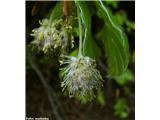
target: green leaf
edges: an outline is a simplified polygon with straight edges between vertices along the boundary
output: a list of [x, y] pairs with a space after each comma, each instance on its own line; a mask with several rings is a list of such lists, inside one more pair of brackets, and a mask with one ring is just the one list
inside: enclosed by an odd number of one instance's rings
[[122, 11], [117, 12], [114, 17], [115, 20], [116, 18], [116, 22], [117, 21], [119, 25], [123, 25], [127, 20], [127, 15], [125, 11], [121, 10]]
[[56, 19], [59, 19], [63, 17], [63, 3], [64, 2], [60, 1], [58, 2], [57, 2], [53, 10], [52, 9], [50, 20], [52, 21]]
[[118, 2], [120, 1], [114, 1], [110, 0], [112, 1], [106, 0], [105, 2], [106, 4], [111, 6], [116, 9], [118, 8]]
[[128, 28], [135, 30], [135, 23], [131, 21], [127, 20], [129, 21], [126, 21], [126, 26], [127, 24]]
[[107, 32], [106, 36], [107, 35], [105, 42], [106, 53], [108, 58], [109, 68], [109, 74], [110, 76], [114, 76], [122, 74], [127, 68], [129, 60], [128, 55], [129, 54], [128, 47], [127, 38], [124, 36], [122, 39], [119, 33], [118, 35], [118, 32], [110, 26], [108, 26]]
[[105, 40], [103, 41], [104, 43], [106, 55], [107, 56], [109, 69], [108, 70], [109, 77], [114, 77], [118, 76], [124, 72], [127, 69], [129, 61], [129, 55], [128, 40], [126, 35], [122, 30], [118, 24], [113, 21], [113, 19], [112, 15], [108, 10], [103, 4], [101, 1], [99, 2], [97, 2], [98, 7], [100, 11], [99, 12], [100, 17], [104, 20], [105, 24], [105, 26], [99, 34], [100, 39], [101, 39]]
[[69, 56], [76, 56], [74, 57], [78, 56], [78, 49], [73, 50], [72, 52], [70, 52]]
[[83, 47], [83, 54], [86, 56], [88, 56], [92, 58], [98, 58], [100, 55], [100, 50], [93, 39], [91, 32], [91, 21], [92, 15], [88, 6], [87, 7], [87, 2], [81, 1], [75, 1], [78, 8], [80, 9], [82, 21], [85, 28], [84, 30], [84, 34]]

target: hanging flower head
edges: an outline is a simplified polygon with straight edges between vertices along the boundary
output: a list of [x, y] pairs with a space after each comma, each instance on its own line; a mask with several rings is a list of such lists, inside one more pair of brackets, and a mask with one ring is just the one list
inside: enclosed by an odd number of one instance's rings
[[52, 53], [56, 53], [60, 55], [67, 54], [65, 53], [69, 50], [68, 49], [73, 47], [74, 39], [72, 33], [72, 27], [69, 22], [64, 22], [63, 19], [54, 20], [54, 21], [50, 23], [51, 22], [47, 19], [43, 19], [40, 23], [40, 27], [33, 30], [31, 35], [35, 37], [34, 41], [31, 43], [37, 46], [39, 50], [42, 50], [45, 54]]
[[68, 57], [68, 60], [66, 60], [61, 64], [67, 64], [67, 66], [62, 69], [62, 73], [63, 81], [61, 84], [61, 87], [63, 87], [63, 91], [66, 91], [72, 97], [80, 97], [85, 98], [91, 101], [94, 96], [94, 90], [100, 88], [102, 85], [102, 81], [103, 81], [99, 71], [96, 68], [96, 63], [94, 59], [87, 57], [83, 57], [83, 56], [81, 57], [77, 57], [79, 58], [73, 57]]

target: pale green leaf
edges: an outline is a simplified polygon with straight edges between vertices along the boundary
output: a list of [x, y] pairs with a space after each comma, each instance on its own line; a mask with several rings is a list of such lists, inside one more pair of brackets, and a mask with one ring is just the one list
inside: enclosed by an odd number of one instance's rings
[[84, 38], [83, 47], [83, 51], [84, 55], [94, 58], [98, 58], [100, 54], [100, 51], [98, 47], [93, 39], [91, 32], [91, 25], [92, 19], [91, 21], [92, 15], [89, 9], [89, 6], [87, 6], [86, 2], [82, 1], [75, 1], [77, 6], [80, 10], [83, 24], [85, 28], [84, 29]]
[[99, 35], [100, 39], [103, 39], [104, 41], [105, 50], [108, 62], [109, 70], [108, 68], [109, 77], [115, 77], [123, 73], [127, 68], [129, 61], [129, 55], [128, 40], [126, 35], [115, 21], [113, 21], [113, 19], [112, 15], [108, 10], [103, 4], [101, 1], [96, 3], [99, 9], [99, 14], [104, 21], [105, 22], [105, 26], [102, 30]]

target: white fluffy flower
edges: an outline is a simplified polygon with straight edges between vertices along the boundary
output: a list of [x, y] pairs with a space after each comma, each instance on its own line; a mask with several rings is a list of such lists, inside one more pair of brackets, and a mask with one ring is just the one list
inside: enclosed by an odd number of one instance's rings
[[45, 53], [56, 53], [62, 55], [60, 54], [65, 54], [68, 50], [68, 49], [73, 47], [73, 41], [74, 43], [72, 32], [72, 27], [69, 23], [65, 23], [62, 19], [56, 20], [55, 20], [51, 23], [50, 24], [48, 19], [43, 19], [41, 23], [40, 21], [40, 27], [38, 28], [33, 29], [33, 30], [31, 35], [35, 37], [34, 41], [31, 43], [37, 46], [39, 50], [41, 50]]
[[102, 85], [102, 81], [103, 81], [99, 71], [96, 68], [96, 63], [94, 59], [87, 57], [83, 57], [83, 56], [78, 58], [74, 57], [68, 57], [68, 60], [66, 60], [62, 63], [68, 65], [62, 69], [62, 73], [63, 81], [61, 84], [61, 87], [63, 87], [63, 91], [64, 91], [68, 92], [71, 97], [80, 97], [85, 98], [89, 100], [91, 100], [94, 96], [94, 90], [100, 88]]

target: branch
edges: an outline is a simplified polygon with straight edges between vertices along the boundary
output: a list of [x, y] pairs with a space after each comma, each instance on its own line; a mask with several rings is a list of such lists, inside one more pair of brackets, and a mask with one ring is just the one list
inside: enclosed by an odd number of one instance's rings
[[[46, 92], [48, 96], [49, 101], [51, 105], [52, 111], [55, 116], [56, 120], [63, 120], [61, 116], [62, 115], [59, 115], [58, 111], [57, 106], [54, 102], [53, 95], [55, 99], [57, 97], [56, 94], [52, 89], [47, 83], [44, 77], [41, 72], [38, 68], [37, 66], [32, 59], [31, 54], [30, 56], [28, 52], [27, 55], [27, 57], [30, 64], [35, 71], [38, 76], [39, 77], [41, 82], [43, 85]], [[54, 99], [57, 101], [54, 101], [58, 103], [58, 100]]]

